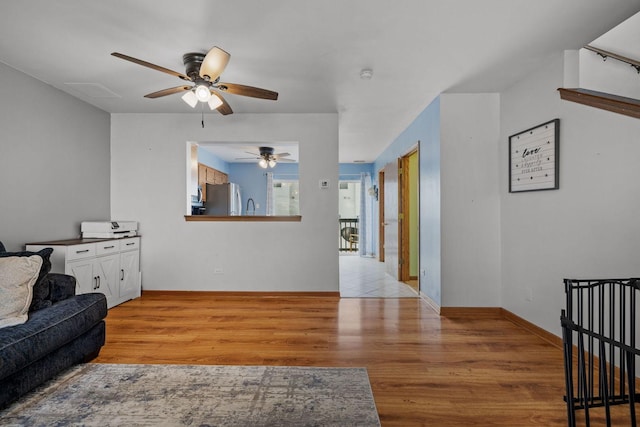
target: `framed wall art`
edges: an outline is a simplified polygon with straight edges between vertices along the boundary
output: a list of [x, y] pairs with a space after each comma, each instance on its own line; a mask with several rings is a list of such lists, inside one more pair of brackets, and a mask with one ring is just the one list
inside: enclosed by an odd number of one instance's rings
[[559, 118], [550, 121], [513, 135], [509, 137], [509, 193], [559, 189]]

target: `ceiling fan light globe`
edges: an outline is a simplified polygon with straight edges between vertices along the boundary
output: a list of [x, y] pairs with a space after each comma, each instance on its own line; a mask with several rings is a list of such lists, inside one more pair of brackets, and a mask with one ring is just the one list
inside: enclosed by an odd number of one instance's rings
[[202, 61], [200, 69], [200, 76], [208, 81], [215, 81], [225, 69], [229, 61], [230, 55], [225, 51], [215, 46], [209, 50]]
[[273, 159], [272, 159], [268, 161], [268, 165], [270, 168], [274, 168], [276, 165], [276, 161]]
[[211, 96], [208, 102], [208, 104], [211, 110], [214, 110], [221, 106], [223, 103], [221, 99], [217, 96]]
[[209, 87], [205, 85], [198, 85], [195, 89], [195, 94], [197, 98], [197, 100], [203, 102], [207, 102], [209, 101], [211, 97], [211, 93]]
[[264, 159], [260, 159], [259, 163], [258, 161], [259, 166], [263, 168], [267, 168], [268, 164], [266, 160]]
[[198, 102], [198, 99], [193, 91], [188, 91], [181, 97], [185, 103], [187, 103], [190, 107], [195, 108]]

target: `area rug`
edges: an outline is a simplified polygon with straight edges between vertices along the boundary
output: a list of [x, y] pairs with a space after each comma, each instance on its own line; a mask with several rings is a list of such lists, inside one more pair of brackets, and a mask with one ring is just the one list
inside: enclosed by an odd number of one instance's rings
[[222, 426], [252, 427], [257, 426], [380, 426], [366, 368], [327, 368], [248, 366], [83, 364], [74, 367], [0, 412], [0, 425], [17, 426]]

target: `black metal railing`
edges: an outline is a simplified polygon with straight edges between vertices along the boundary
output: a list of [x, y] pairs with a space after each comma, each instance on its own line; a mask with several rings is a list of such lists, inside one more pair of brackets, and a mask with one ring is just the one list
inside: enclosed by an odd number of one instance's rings
[[339, 251], [358, 251], [358, 244], [359, 222], [358, 218], [340, 218], [338, 232], [339, 234], [338, 239]]
[[576, 426], [576, 409], [584, 410], [585, 425], [590, 426], [590, 408], [601, 408], [597, 415], [605, 420], [607, 426], [611, 426], [611, 406], [627, 404], [629, 408], [625, 425], [636, 426], [635, 403], [639, 401], [636, 391], [636, 362], [640, 354], [636, 341], [636, 325], [640, 279], [579, 280], [565, 279], [566, 306], [561, 315], [564, 355], [566, 395], [568, 425], [572, 427]]

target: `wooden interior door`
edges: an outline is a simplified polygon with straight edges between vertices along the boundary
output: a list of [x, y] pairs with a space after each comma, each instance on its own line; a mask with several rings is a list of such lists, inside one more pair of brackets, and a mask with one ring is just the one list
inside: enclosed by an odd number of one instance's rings
[[409, 160], [408, 156], [404, 156], [399, 159], [399, 173], [398, 177], [399, 183], [399, 201], [398, 205], [399, 211], [398, 215], [399, 219], [399, 280], [405, 282], [409, 281], [409, 264], [407, 261], [409, 257], [410, 219], [408, 213], [410, 208], [409, 187], [408, 173], [409, 169]]
[[418, 205], [419, 193], [418, 148], [415, 148], [400, 159], [399, 184], [400, 191], [399, 196], [399, 218], [400, 234], [399, 238], [400, 268], [399, 280], [410, 284], [412, 287], [417, 288], [419, 261], [418, 251], [419, 247], [419, 209]]
[[391, 162], [384, 166], [384, 258], [386, 272], [398, 281], [399, 275], [399, 224], [398, 220], [399, 202], [398, 173], [398, 162]]
[[384, 209], [385, 204], [384, 203], [384, 184], [385, 182], [384, 169], [378, 172], [378, 216], [378, 258], [380, 262], [385, 262], [385, 256], [384, 246], [385, 242], [384, 237], [384, 224], [385, 220]]

